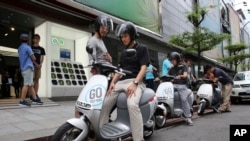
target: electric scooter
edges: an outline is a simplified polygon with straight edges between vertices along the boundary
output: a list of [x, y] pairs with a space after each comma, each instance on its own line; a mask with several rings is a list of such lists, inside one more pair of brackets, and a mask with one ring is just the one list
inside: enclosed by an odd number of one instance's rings
[[[52, 141], [86, 141], [90, 138], [94, 138], [98, 141], [115, 140], [120, 140], [131, 136], [131, 129], [128, 110], [125, 92], [121, 92], [118, 97], [116, 106], [117, 111], [117, 115], [116, 119], [108, 123], [101, 126], [99, 124], [99, 120], [103, 104], [108, 87], [109, 73], [113, 72], [125, 75], [132, 72], [124, 70], [118, 68], [114, 66], [106, 64], [99, 64], [95, 63], [91, 66], [98, 68], [101, 74], [97, 74], [91, 77], [81, 92], [76, 102], [75, 109], [76, 117], [68, 120], [64, 124], [60, 126], [52, 137]], [[154, 116], [153, 116], [156, 109], [158, 101], [153, 90], [146, 88], [143, 93], [139, 104], [140, 109], [142, 114], [144, 126], [144, 138], [150, 138], [154, 132], [155, 125]], [[127, 55], [132, 53], [136, 50], [127, 49]], [[91, 51], [86, 50], [91, 54]]]
[[219, 88], [215, 88], [213, 81], [212, 81], [208, 79], [200, 79], [202, 80], [198, 80], [202, 83], [199, 88], [197, 92], [197, 95], [199, 100], [198, 115], [200, 115], [200, 116], [204, 114], [205, 109], [207, 109], [209, 108], [214, 110], [215, 112], [220, 113], [219, 109], [221, 101], [221, 90]]
[[[175, 89], [173, 84], [172, 82], [175, 78], [175, 76], [164, 76], [160, 78], [161, 80], [161, 82], [158, 88], [157, 89], [156, 94], [158, 101], [158, 107], [155, 113], [155, 115], [156, 127], [159, 128], [163, 127], [165, 124], [167, 119], [170, 118], [180, 117], [186, 120], [186, 118], [183, 113], [181, 101], [179, 94]], [[193, 106], [194, 97], [193, 93], [189, 88], [188, 91], [190, 91], [190, 95], [188, 97], [188, 102], [190, 106], [190, 111], [193, 115], [193, 109], [192, 104]]]

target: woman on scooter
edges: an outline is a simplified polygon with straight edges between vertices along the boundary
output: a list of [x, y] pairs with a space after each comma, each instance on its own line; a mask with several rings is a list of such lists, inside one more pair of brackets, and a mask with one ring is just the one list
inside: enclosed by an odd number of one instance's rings
[[113, 78], [106, 96], [103, 107], [101, 112], [100, 125], [102, 125], [108, 122], [108, 117], [111, 109], [115, 103], [117, 99], [119, 94], [123, 91], [125, 91], [127, 96], [127, 103], [129, 114], [132, 132], [132, 136], [134, 141], [144, 141], [143, 132], [143, 121], [141, 112], [139, 108], [139, 102], [143, 92], [145, 88], [145, 84], [142, 83], [143, 78], [145, 75], [149, 61], [149, 56], [147, 47], [141, 44], [136, 42], [135, 40], [138, 36], [137, 31], [133, 23], [129, 22], [125, 22], [117, 26], [115, 33], [120, 39], [122, 43], [126, 46], [126, 49], [135, 49], [137, 54], [133, 57], [126, 58], [126, 51], [123, 51], [121, 55], [119, 64], [121, 68], [132, 72], [132, 74], [128, 74], [124, 76], [120, 74], [116, 73]]
[[181, 101], [182, 101], [182, 108], [184, 112], [184, 115], [186, 119], [187, 124], [189, 125], [193, 125], [193, 123], [191, 119], [192, 115], [191, 113], [189, 104], [187, 99], [191, 92], [187, 87], [188, 83], [188, 69], [186, 65], [182, 63], [181, 57], [179, 53], [175, 52], [172, 52], [169, 57], [169, 59], [173, 65], [173, 67], [169, 70], [168, 74], [174, 76], [175, 76], [175, 78], [173, 82], [174, 86], [175, 89], [179, 92]]

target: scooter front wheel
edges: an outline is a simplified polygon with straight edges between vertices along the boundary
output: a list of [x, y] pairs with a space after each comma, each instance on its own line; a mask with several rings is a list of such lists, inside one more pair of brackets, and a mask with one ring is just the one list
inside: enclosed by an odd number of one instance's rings
[[[66, 122], [67, 123], [65, 123], [59, 127], [53, 136], [51, 141], [77, 141], [79, 140], [79, 136], [84, 132], [89, 131], [87, 130], [84, 131]], [[87, 141], [88, 140], [88, 136], [84, 137], [85, 138], [81, 140], [83, 141]]]

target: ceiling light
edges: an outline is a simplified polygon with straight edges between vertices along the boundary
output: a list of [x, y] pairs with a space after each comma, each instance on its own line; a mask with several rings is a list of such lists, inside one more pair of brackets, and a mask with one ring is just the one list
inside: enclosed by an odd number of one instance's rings
[[15, 31], [15, 28], [13, 27], [9, 28], [12, 30], [10, 31]]
[[8, 33], [5, 33], [4, 36], [8, 36]]

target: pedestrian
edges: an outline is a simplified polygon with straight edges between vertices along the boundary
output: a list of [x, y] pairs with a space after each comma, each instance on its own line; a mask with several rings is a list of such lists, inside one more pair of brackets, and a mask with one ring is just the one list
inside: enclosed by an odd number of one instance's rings
[[[33, 62], [34, 66], [34, 87], [36, 95], [37, 98], [40, 99], [38, 94], [39, 86], [39, 80], [41, 77], [41, 71], [42, 65], [44, 61], [44, 56], [46, 55], [45, 50], [44, 48], [39, 45], [40, 39], [40, 35], [38, 34], [34, 34], [32, 38], [32, 45], [31, 47], [33, 52], [36, 59], [37, 60]], [[32, 95], [30, 98], [32, 99]]]
[[136, 49], [136, 55], [132, 57], [126, 57], [126, 50], [123, 51], [120, 57], [120, 61], [119, 66], [124, 69], [132, 72], [132, 74], [128, 74], [124, 76], [120, 74], [116, 73], [113, 78], [106, 96], [103, 107], [101, 113], [100, 126], [108, 122], [108, 116], [112, 107], [116, 102], [118, 96], [122, 91], [126, 91], [127, 101], [127, 105], [129, 113], [131, 129], [132, 133], [132, 137], [134, 141], [144, 141], [143, 130], [143, 123], [142, 114], [139, 107], [139, 102], [143, 92], [145, 88], [145, 84], [143, 82], [143, 78], [145, 75], [147, 67], [149, 63], [149, 56], [147, 47], [135, 41], [138, 36], [136, 28], [133, 23], [129, 22], [125, 22], [117, 26], [115, 34], [119, 37], [121, 41], [126, 47], [126, 49]]
[[21, 98], [19, 104], [21, 106], [25, 107], [29, 107], [32, 105], [25, 100], [29, 88], [33, 99], [32, 102], [34, 104], [43, 104], [40, 99], [37, 98], [35, 92], [33, 85], [33, 80], [34, 68], [33, 61], [34, 63], [36, 59], [32, 50], [30, 46], [27, 44], [29, 39], [28, 34], [21, 34], [20, 36], [21, 44], [18, 48], [19, 61], [22, 75], [23, 79], [23, 85], [21, 93]]
[[145, 76], [146, 86], [147, 88], [151, 88], [153, 91], [155, 89], [154, 84], [155, 75], [154, 77], [154, 71], [158, 71], [157, 70], [152, 64], [153, 60], [150, 60], [150, 64], [148, 65], [147, 70]]
[[21, 82], [22, 80], [20, 70], [21, 69], [17, 68], [16, 67], [15, 72], [13, 79], [13, 84], [16, 97], [17, 98], [19, 98], [20, 92]]
[[186, 65], [182, 63], [182, 60], [180, 54], [176, 52], [172, 52], [169, 57], [169, 59], [173, 65], [173, 67], [169, 70], [168, 74], [176, 77], [173, 81], [174, 87], [177, 91], [179, 94], [181, 101], [181, 103], [185, 119], [188, 125], [193, 125], [193, 123], [191, 119], [192, 115], [190, 110], [191, 108], [188, 102], [188, 97], [192, 92], [191, 90], [187, 88], [188, 78], [188, 69]]
[[2, 54], [0, 54], [0, 94], [3, 98], [4, 95], [2, 86], [3, 88], [4, 86], [2, 80], [4, 73], [6, 69], [6, 63], [4, 58]]
[[169, 61], [169, 57], [170, 53], [168, 53], [167, 58], [163, 61], [162, 68], [162, 76], [166, 76], [167, 75], [169, 71], [172, 66], [171, 62]]
[[223, 102], [220, 106], [219, 111], [222, 112], [231, 112], [230, 107], [230, 97], [232, 92], [233, 82], [232, 78], [230, 78], [228, 74], [226, 72], [219, 68], [209, 64], [205, 66], [204, 72], [208, 72], [213, 74], [214, 75], [213, 82], [215, 83], [219, 81], [222, 87], [222, 92], [221, 90]]
[[186, 59], [185, 62], [186, 66], [187, 64], [188, 70], [188, 88], [192, 89], [190, 88], [192, 88], [192, 83], [196, 80], [192, 72], [192, 67], [191, 69], [192, 64], [192, 60], [190, 59]]
[[[103, 41], [103, 38], [105, 38], [109, 32], [113, 30], [113, 23], [112, 19], [106, 16], [102, 15], [103, 16], [98, 16], [95, 20], [95, 32], [93, 36], [88, 40], [87, 45], [88, 48], [92, 48], [93, 49], [93, 53], [91, 54], [89, 54], [89, 63], [92, 64], [94, 60], [98, 63], [112, 64], [112, 58], [108, 52], [108, 51]], [[91, 71], [92, 74], [98, 74], [99, 72], [100, 71], [95, 68], [92, 68]]]
[[8, 71], [4, 71], [2, 78], [2, 84], [3, 82], [2, 88], [2, 92], [4, 97], [11, 97], [10, 90], [10, 85], [12, 85], [12, 80], [10, 76]]

